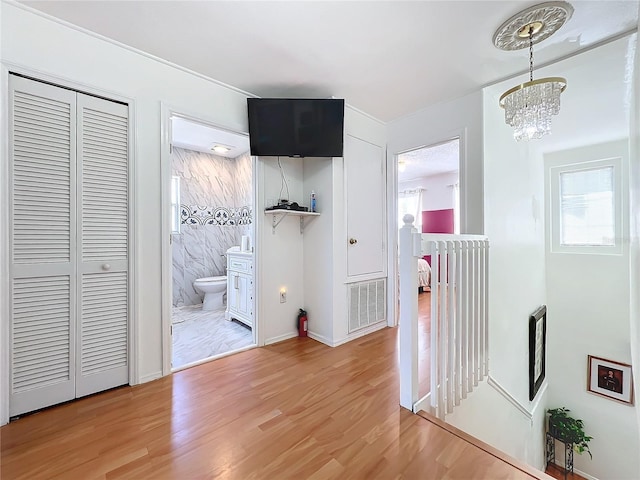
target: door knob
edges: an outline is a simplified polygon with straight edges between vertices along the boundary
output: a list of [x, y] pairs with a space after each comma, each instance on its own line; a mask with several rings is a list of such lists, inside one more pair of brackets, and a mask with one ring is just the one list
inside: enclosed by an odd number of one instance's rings
[[354, 238], [350, 238], [349, 241], [350, 244], [353, 245], [357, 243], [357, 239]]
[[104, 264], [103, 264], [101, 268], [103, 269], [101, 270], [107, 271], [111, 269], [111, 265], [106, 263]]

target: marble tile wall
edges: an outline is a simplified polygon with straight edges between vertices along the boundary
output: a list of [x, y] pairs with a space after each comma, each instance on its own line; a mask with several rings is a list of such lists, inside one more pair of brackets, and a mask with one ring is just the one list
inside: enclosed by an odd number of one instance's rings
[[[172, 175], [180, 177], [181, 233], [173, 235], [172, 244], [173, 276], [173, 306], [194, 305], [202, 302], [202, 297], [193, 286], [193, 282], [198, 278], [221, 275], [225, 275], [226, 260], [224, 256], [227, 249], [235, 245], [240, 245], [241, 237], [250, 233], [252, 213], [251, 198], [251, 160], [248, 153], [235, 159], [174, 147], [172, 155]], [[235, 221], [222, 221], [226, 214]]]

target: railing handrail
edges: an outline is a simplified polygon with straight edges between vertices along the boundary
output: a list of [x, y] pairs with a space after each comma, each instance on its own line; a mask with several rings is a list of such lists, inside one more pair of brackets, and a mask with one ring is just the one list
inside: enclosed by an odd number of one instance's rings
[[468, 234], [442, 234], [426, 233], [422, 233], [421, 236], [424, 241], [483, 241], [488, 240], [488, 237], [484, 235]]

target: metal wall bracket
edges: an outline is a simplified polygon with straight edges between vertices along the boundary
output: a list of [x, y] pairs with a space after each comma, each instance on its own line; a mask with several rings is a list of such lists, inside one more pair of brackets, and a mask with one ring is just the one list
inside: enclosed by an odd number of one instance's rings
[[272, 214], [272, 234], [275, 234], [277, 228], [284, 218], [290, 215], [297, 216], [299, 217], [300, 225], [300, 231], [301, 235], [304, 231], [305, 225], [305, 217], [311, 217], [318, 216], [321, 214], [314, 212], [289, 211], [285, 210], [266, 210], [265, 214]]

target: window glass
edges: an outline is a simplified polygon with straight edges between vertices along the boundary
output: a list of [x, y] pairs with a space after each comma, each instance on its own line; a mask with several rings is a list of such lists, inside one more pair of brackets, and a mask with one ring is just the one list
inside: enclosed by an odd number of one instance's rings
[[568, 246], [606, 246], [615, 245], [615, 225], [613, 167], [608, 167], [560, 173], [560, 244]]
[[404, 215], [409, 214], [414, 215], [414, 225], [421, 233], [422, 217], [422, 212], [421, 208], [422, 204], [422, 189], [418, 189], [414, 190], [407, 190], [399, 192], [398, 205], [398, 213], [399, 229], [404, 225], [403, 219]]

